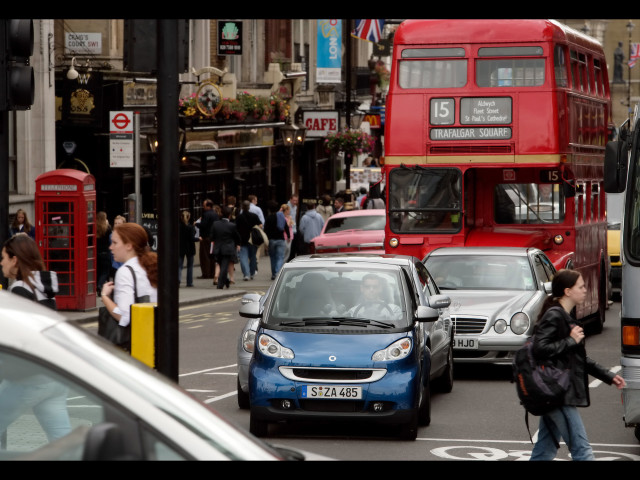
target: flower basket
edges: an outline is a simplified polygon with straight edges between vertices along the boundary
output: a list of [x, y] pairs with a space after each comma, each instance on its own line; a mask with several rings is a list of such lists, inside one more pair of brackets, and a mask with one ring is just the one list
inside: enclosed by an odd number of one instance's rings
[[360, 154], [370, 153], [374, 150], [375, 144], [374, 138], [365, 132], [358, 130], [354, 130], [346, 129], [327, 136], [324, 141], [325, 147], [328, 153], [335, 155], [341, 152], [354, 156]]

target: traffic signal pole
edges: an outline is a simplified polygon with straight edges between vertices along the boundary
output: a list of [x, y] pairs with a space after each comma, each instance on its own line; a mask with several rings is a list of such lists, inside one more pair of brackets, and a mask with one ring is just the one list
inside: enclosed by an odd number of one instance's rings
[[178, 197], [179, 163], [178, 133], [179, 129], [177, 110], [179, 89], [178, 72], [178, 21], [174, 19], [159, 19], [157, 24], [158, 132], [159, 171], [158, 180], [158, 220], [159, 228], [158, 251], [158, 265], [159, 275], [157, 319], [158, 323], [157, 354], [157, 370], [178, 383], [179, 307], [179, 288], [176, 267], [178, 263], [178, 251], [176, 239], [178, 238], [178, 214], [179, 210]]
[[[9, 210], [9, 112], [13, 110], [29, 110], [34, 101], [35, 83], [33, 69], [30, 63], [30, 58], [33, 53], [34, 36], [32, 19], [0, 19], [0, 249], [8, 237]], [[8, 280], [0, 273], [0, 285], [5, 289], [8, 285]]]

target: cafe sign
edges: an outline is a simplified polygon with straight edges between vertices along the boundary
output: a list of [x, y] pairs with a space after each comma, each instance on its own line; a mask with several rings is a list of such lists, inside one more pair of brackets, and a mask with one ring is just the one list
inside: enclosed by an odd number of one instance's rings
[[325, 110], [321, 111], [307, 111], [303, 112], [303, 123], [307, 130], [306, 133], [306, 137], [324, 137], [331, 133], [336, 133], [339, 129], [339, 115], [338, 111], [332, 111]]

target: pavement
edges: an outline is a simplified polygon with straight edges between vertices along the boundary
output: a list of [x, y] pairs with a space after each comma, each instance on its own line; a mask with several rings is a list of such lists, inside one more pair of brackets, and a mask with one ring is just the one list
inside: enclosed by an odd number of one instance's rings
[[[235, 284], [230, 284], [230, 288], [218, 289], [211, 279], [199, 279], [201, 272], [197, 253], [194, 268], [194, 287], [186, 287], [186, 268], [183, 268], [182, 281], [178, 290], [180, 307], [204, 303], [234, 297], [240, 297], [246, 293], [265, 293], [271, 284], [271, 267], [268, 255], [258, 257], [258, 271], [252, 280], [244, 281], [239, 262], [235, 267], [234, 277]], [[98, 313], [98, 308], [102, 306], [102, 301], [98, 298], [96, 302], [96, 307], [85, 311], [73, 311], [63, 310], [58, 312], [70, 320], [82, 323], [97, 321]]]

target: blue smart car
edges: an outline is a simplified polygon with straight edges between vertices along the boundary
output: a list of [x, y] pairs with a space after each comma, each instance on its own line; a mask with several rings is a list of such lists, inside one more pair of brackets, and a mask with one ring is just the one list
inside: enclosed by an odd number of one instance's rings
[[358, 420], [398, 425], [403, 439], [416, 439], [418, 425], [429, 425], [431, 416], [430, 405], [431, 381], [437, 379], [442, 391], [451, 391], [453, 383], [452, 330], [448, 315], [449, 298], [440, 294], [424, 265], [418, 259], [406, 256], [365, 254], [329, 254], [298, 257], [284, 265], [264, 302], [253, 302], [240, 306], [240, 316], [260, 319], [255, 335], [255, 342], [249, 370], [250, 431], [257, 436], [267, 436], [269, 423], [299, 420]]

